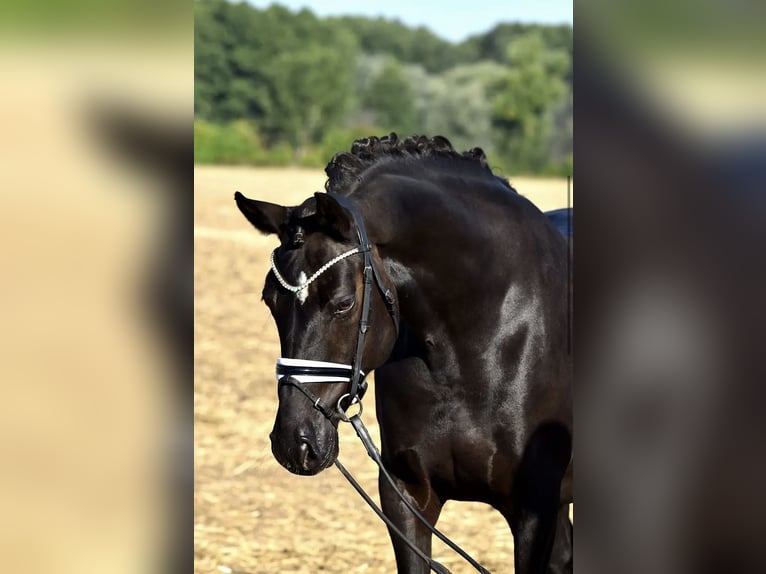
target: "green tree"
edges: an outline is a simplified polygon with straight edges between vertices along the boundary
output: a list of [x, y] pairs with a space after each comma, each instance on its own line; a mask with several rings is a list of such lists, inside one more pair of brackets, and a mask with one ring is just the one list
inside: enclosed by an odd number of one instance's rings
[[329, 157], [331, 148], [354, 136], [395, 130], [405, 137], [413, 133], [444, 134], [459, 148], [480, 146], [491, 152], [490, 159], [508, 169], [533, 172], [571, 161], [571, 79], [572, 27], [505, 23], [458, 44], [446, 41], [424, 27], [410, 28], [395, 20], [355, 17], [319, 18], [306, 8], [295, 13], [277, 4], [261, 10], [245, 1], [195, 0], [195, 130], [200, 147], [197, 159], [208, 162], [298, 162], [305, 165], [322, 165]]
[[328, 129], [340, 123], [345, 116], [353, 93], [354, 69], [342, 54], [330, 48], [314, 47], [312, 49], [285, 53], [275, 58], [270, 67], [273, 92], [273, 112], [261, 120], [265, 131], [275, 139], [282, 138], [298, 148], [305, 148], [310, 142], [319, 141]]
[[354, 36], [331, 22], [320, 20], [307, 9], [294, 14], [285, 8], [275, 5], [265, 10], [259, 10], [244, 2], [234, 4], [219, 0], [210, 0], [196, 3], [195, 26], [195, 110], [199, 117], [224, 122], [242, 118], [254, 120], [269, 146], [287, 141], [299, 154], [309, 143], [320, 140], [325, 131], [340, 122], [348, 111], [353, 95], [354, 70], [357, 48]]
[[456, 148], [463, 149], [480, 146], [488, 151], [492, 149], [492, 109], [488, 96], [488, 89], [503, 76], [506, 70], [503, 66], [490, 62], [483, 62], [476, 64], [458, 66], [440, 74], [428, 74], [421, 66], [405, 66], [404, 70], [414, 96], [413, 103], [415, 110], [418, 129], [412, 131], [433, 134], [440, 134], [446, 136]]
[[550, 162], [550, 140], [553, 135], [553, 110], [567, 94], [567, 86], [563, 78], [569, 64], [568, 55], [562, 50], [547, 49], [541, 33], [534, 31], [516, 40], [508, 48], [507, 55], [508, 71], [493, 87], [493, 122], [496, 132], [495, 140], [499, 150], [510, 166], [531, 171], [540, 171], [546, 168]]
[[396, 131], [402, 133], [407, 133], [417, 130], [417, 125], [414, 104], [413, 105], [414, 94], [410, 84], [401, 67], [396, 60], [390, 59], [383, 67], [378, 75], [371, 83], [362, 100], [362, 104], [374, 112], [376, 123], [386, 131]]
[[411, 28], [396, 20], [388, 20], [384, 18], [341, 17], [333, 19], [357, 37], [361, 51], [371, 55], [380, 54], [392, 57], [402, 63], [419, 64], [432, 73], [441, 72], [457, 64], [471, 61], [472, 52], [441, 38], [425, 27]]
[[195, 75], [194, 89], [195, 97], [195, 115], [199, 117], [211, 118], [216, 116], [216, 108], [227, 92], [231, 73], [229, 69], [224, 39], [226, 34], [226, 29], [216, 18], [216, 11], [226, 7], [219, 3], [208, 3], [196, 2], [195, 7], [194, 57]]

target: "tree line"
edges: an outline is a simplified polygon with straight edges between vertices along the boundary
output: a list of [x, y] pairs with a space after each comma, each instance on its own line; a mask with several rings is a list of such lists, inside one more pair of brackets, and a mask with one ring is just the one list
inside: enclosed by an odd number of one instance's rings
[[355, 17], [319, 18], [306, 8], [296, 13], [276, 4], [261, 10], [245, 2], [233, 3], [223, 0], [195, 0], [195, 161], [203, 163], [248, 163], [258, 165], [288, 165], [324, 166], [335, 152], [347, 149], [354, 138], [394, 131], [403, 136], [419, 133], [446, 135], [457, 148], [484, 147], [492, 165], [511, 173], [572, 173], [572, 27], [502, 22], [487, 32], [453, 44], [423, 27], [413, 28], [391, 19]]

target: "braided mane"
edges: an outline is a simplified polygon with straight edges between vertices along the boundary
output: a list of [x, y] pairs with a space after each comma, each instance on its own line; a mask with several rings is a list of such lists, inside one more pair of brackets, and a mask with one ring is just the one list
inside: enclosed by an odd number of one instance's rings
[[506, 180], [494, 174], [488, 164], [484, 151], [478, 146], [462, 153], [457, 152], [447, 138], [442, 136], [428, 137], [424, 135], [414, 135], [402, 140], [394, 132], [382, 137], [371, 136], [354, 141], [350, 152], [340, 152], [335, 154], [325, 168], [328, 179], [325, 184], [326, 192], [348, 195], [353, 185], [362, 179], [364, 174], [374, 167], [395, 162], [398, 167], [410, 166], [414, 163], [408, 160], [451, 160], [453, 165], [467, 168], [476, 173], [496, 179], [513, 190]]

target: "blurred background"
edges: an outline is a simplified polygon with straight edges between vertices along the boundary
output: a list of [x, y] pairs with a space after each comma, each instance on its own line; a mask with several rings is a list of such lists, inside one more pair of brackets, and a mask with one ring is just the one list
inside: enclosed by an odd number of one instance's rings
[[191, 570], [192, 424], [191, 382], [192, 252], [190, 233], [192, 213], [193, 9], [186, 2], [45, 1], [32, 3], [9, 1], [0, 4], [0, 335], [0, 563], [6, 571], [124, 573]]
[[766, 441], [764, 349], [763, 326], [766, 319], [766, 270], [763, 247], [766, 243], [766, 45], [759, 27], [766, 14], [763, 2], [678, 1], [674, 3], [580, 0], [576, 3], [575, 70], [578, 202], [575, 267], [575, 485], [578, 515], [575, 543], [576, 569], [590, 573], [673, 573], [766, 572], [763, 550], [766, 460], [760, 453]]

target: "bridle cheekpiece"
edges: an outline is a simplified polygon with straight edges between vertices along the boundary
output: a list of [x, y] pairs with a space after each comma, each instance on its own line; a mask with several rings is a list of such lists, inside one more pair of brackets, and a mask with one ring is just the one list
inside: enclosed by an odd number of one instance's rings
[[[340, 254], [328, 261], [309, 277], [304, 279], [301, 273], [301, 284], [295, 285], [288, 282], [279, 271], [275, 262], [276, 248], [271, 255], [271, 268], [275, 277], [282, 287], [296, 295], [302, 304], [308, 293], [308, 286], [334, 265], [352, 255], [359, 254], [364, 256], [362, 311], [359, 326], [356, 350], [353, 364], [349, 365], [296, 358], [281, 358], [277, 360], [276, 376], [280, 385], [289, 385], [295, 387], [311, 401], [314, 407], [330, 420], [337, 419], [348, 420], [345, 411], [350, 405], [357, 403], [361, 406], [361, 400], [367, 388], [367, 383], [361, 367], [365, 340], [370, 324], [372, 288], [373, 281], [381, 294], [392, 319], [398, 337], [398, 315], [395, 296], [392, 291], [385, 286], [371, 255], [372, 248], [360, 213], [356, 205], [344, 196], [332, 194], [334, 199], [352, 215], [359, 244], [351, 249]], [[347, 391], [337, 402], [334, 408], [328, 406], [312, 391], [306, 385], [318, 383], [348, 384]]]

